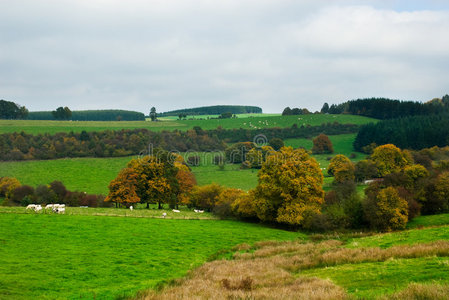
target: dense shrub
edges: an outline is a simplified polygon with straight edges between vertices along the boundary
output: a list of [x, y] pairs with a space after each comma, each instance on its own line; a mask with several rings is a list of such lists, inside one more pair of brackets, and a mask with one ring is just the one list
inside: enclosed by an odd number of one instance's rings
[[16, 187], [12, 192], [12, 195], [9, 200], [11, 204], [19, 206], [20, 205], [25, 206], [31, 203], [34, 199], [34, 188], [30, 186], [26, 185]]
[[245, 192], [239, 189], [231, 188], [226, 188], [220, 193], [218, 199], [215, 204], [213, 210], [213, 212], [221, 217], [229, 217], [233, 215], [232, 205], [233, 205], [236, 200], [242, 197], [247, 194]]
[[371, 227], [381, 230], [389, 231], [393, 230], [404, 229], [408, 220], [408, 205], [407, 201], [400, 197], [398, 191], [393, 187], [389, 187], [375, 191], [364, 200], [364, 210], [365, 216]]
[[213, 183], [208, 185], [202, 186], [195, 186], [192, 190], [190, 196], [190, 200], [188, 206], [206, 210], [211, 212], [212, 210], [219, 199], [219, 197], [223, 189], [220, 185]]

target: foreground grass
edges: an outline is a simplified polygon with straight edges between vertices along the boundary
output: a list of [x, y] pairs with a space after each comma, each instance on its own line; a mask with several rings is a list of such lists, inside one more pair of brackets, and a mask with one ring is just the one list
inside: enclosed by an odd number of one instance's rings
[[25, 298], [31, 299], [40, 298], [52, 299], [57, 298], [112, 298], [125, 295], [131, 295], [139, 290], [151, 288], [162, 282], [185, 275], [187, 271], [205, 262], [211, 255], [223, 249], [228, 249], [239, 243], [253, 243], [259, 240], [281, 240], [303, 238], [301, 234], [263, 227], [259, 225], [228, 221], [206, 220], [181, 220], [70, 215], [28, 214], [8, 214], [0, 214], [0, 298], [18, 299]]
[[177, 129], [182, 130], [191, 129], [196, 126], [200, 126], [203, 129], [215, 129], [220, 126], [224, 129], [229, 129], [240, 128], [251, 129], [255, 127], [259, 128], [282, 127], [289, 127], [296, 123], [298, 126], [305, 125], [309, 125], [314, 126], [329, 122], [332, 123], [336, 121], [343, 124], [364, 124], [377, 121], [374, 119], [360, 116], [346, 115], [326, 115], [319, 114], [315, 115], [291, 116], [266, 115], [251, 117], [246, 116], [242, 118], [233, 119], [187, 120], [162, 120], [158, 122], [142, 121], [72, 121], [50, 121], [28, 120], [0, 120], [0, 133], [20, 132], [22, 131], [33, 134], [46, 133], [69, 132], [94, 131], [144, 128], [154, 131], [171, 130]]

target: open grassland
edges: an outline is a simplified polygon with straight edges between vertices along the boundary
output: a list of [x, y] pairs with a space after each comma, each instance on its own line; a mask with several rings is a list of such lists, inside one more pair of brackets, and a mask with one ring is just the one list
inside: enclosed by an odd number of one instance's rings
[[72, 132], [91, 131], [114, 130], [144, 128], [155, 131], [180, 129], [178, 130], [185, 130], [190, 129], [195, 126], [199, 126], [203, 129], [215, 129], [220, 126], [225, 129], [241, 128], [248, 129], [255, 128], [288, 127], [294, 124], [315, 126], [330, 122], [338, 122], [344, 124], [364, 124], [377, 121], [374, 119], [360, 116], [346, 115], [342, 115], [310, 114], [312, 115], [292, 116], [279, 116], [267, 115], [252, 117], [245, 117], [233, 119], [187, 120], [162, 120], [158, 122], [144, 121], [110, 121], [106, 122], [96, 121], [50, 121], [28, 120], [0, 120], [0, 133], [20, 132], [22, 131], [33, 134], [46, 133], [53, 134], [57, 132]]
[[[34, 186], [44, 184], [48, 184], [55, 180], [63, 182], [69, 190], [75, 191], [82, 191], [95, 194], [107, 194], [109, 182], [116, 177], [118, 173], [133, 157], [122, 157], [118, 158], [77, 158], [41, 161], [0, 162], [0, 177], [5, 176], [17, 178], [22, 184]], [[219, 170], [218, 166], [206, 162], [205, 164], [197, 167], [191, 167], [199, 185], [204, 185], [212, 183], [217, 183], [226, 187], [241, 188], [239, 189], [248, 190], [256, 186], [257, 182], [257, 170], [240, 170], [239, 165], [226, 165], [224, 170]]]
[[118, 296], [131, 295], [142, 289], [154, 288], [157, 284], [185, 275], [188, 270], [197, 267], [218, 251], [230, 248], [239, 243], [253, 243], [260, 240], [290, 240], [305, 237], [301, 234], [263, 227], [259, 225], [228, 221], [206, 220], [180, 220], [71, 215], [21, 214], [6, 213], [0, 215], [0, 299], [53, 299], [57, 298], [110, 299]]
[[[145, 299], [192, 299], [224, 298], [239, 299], [253, 298], [274, 299], [419, 299], [446, 299], [449, 288], [449, 242], [447, 238], [449, 225], [438, 228], [442, 233], [434, 235], [433, 228], [386, 234], [374, 235], [370, 237], [354, 238], [348, 244], [341, 240], [325, 240], [317, 243], [303, 241], [283, 242], [265, 242], [257, 243], [253, 246], [241, 245], [231, 260], [220, 260], [208, 263], [190, 273], [185, 279], [159, 292], [149, 291], [140, 298]], [[408, 236], [404, 240], [404, 232]], [[378, 241], [383, 247], [378, 247]]]

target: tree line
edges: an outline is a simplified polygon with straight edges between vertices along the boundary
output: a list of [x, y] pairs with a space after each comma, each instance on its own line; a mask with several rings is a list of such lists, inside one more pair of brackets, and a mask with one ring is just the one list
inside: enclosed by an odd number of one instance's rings
[[406, 101], [394, 100], [386, 98], [373, 98], [352, 100], [339, 104], [333, 104], [330, 106], [326, 103], [322, 106], [321, 113], [338, 114], [345, 114], [360, 115], [380, 119], [388, 119], [411, 116], [438, 114], [444, 112], [449, 112], [449, 95], [445, 95], [441, 99], [437, 98], [425, 103], [410, 101]]
[[160, 113], [157, 115], [161, 117], [166, 116], [179, 116], [180, 114], [193, 115], [220, 115], [223, 113], [239, 114], [254, 113], [262, 113], [262, 109], [260, 107], [254, 106], [227, 105], [226, 105], [218, 105], [214, 106], [208, 106], [176, 110]]
[[381, 121], [374, 124], [372, 123], [363, 125], [357, 135], [353, 145], [355, 150], [369, 153], [373, 146], [391, 143], [396, 145], [401, 148], [412, 149], [418, 149], [429, 148], [435, 146], [446, 146], [449, 142], [449, 114], [443, 114], [424, 116], [415, 116]]
[[0, 159], [5, 161], [12, 160], [51, 159], [70, 157], [114, 157], [134, 155], [146, 150], [150, 144], [154, 147], [159, 147], [168, 151], [177, 151], [181, 152], [192, 151], [221, 151], [226, 149], [226, 143], [232, 143], [244, 141], [253, 141], [254, 137], [261, 134], [270, 140], [274, 138], [309, 138], [324, 132], [329, 135], [357, 132], [359, 126], [350, 124], [328, 123], [317, 126], [295, 126], [284, 128], [268, 128], [255, 130], [245, 129], [235, 129], [227, 130], [220, 128], [212, 130], [203, 130], [199, 127], [184, 131], [177, 130], [171, 131], [154, 132], [146, 129], [120, 130], [109, 130], [97, 132], [89, 132], [83, 131], [79, 133], [69, 132], [71, 133], [41, 134], [35, 135], [24, 133], [6, 133], [0, 135]]
[[145, 121], [145, 115], [139, 112], [123, 110], [91, 110], [75, 111], [71, 111], [67, 108], [60, 107], [55, 111], [51, 111], [29, 112], [27, 119], [32, 120], [62, 120], [85, 121]]

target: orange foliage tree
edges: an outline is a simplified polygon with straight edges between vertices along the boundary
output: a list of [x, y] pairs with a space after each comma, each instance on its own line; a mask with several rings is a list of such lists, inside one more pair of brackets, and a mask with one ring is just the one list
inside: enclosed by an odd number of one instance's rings
[[147, 209], [150, 203], [158, 203], [158, 207], [162, 209], [162, 203], [176, 202], [176, 199], [179, 192], [179, 184], [176, 177], [178, 170], [171, 161], [169, 153], [164, 151], [159, 151], [156, 156], [146, 156], [142, 158], [131, 160], [127, 165], [127, 169], [120, 173], [118, 177], [112, 181], [109, 187], [110, 192], [105, 201], [110, 201], [118, 203], [136, 203], [137, 197], [143, 203], [147, 203]]
[[315, 154], [325, 154], [325, 153], [329, 154], [334, 152], [333, 146], [328, 136], [324, 134], [321, 134], [314, 139], [313, 138], [313, 143], [312, 152]]
[[188, 204], [189, 200], [189, 194], [193, 188], [197, 183], [194, 175], [191, 171], [189, 167], [182, 163], [179, 162], [174, 164], [178, 170], [176, 176], [179, 186], [179, 192], [177, 196], [177, 201], [175, 205], [177, 208], [179, 204]]
[[258, 185], [255, 191], [255, 200], [254, 205], [258, 218], [264, 221], [275, 221], [292, 225], [300, 225], [307, 226], [306, 221], [308, 221], [312, 215], [319, 213], [324, 197], [324, 192], [322, 188], [323, 180], [323, 176], [320, 168], [316, 160], [308, 155], [306, 151], [302, 149], [293, 150], [291, 147], [283, 147], [279, 151], [268, 156], [261, 169], [258, 174]]

